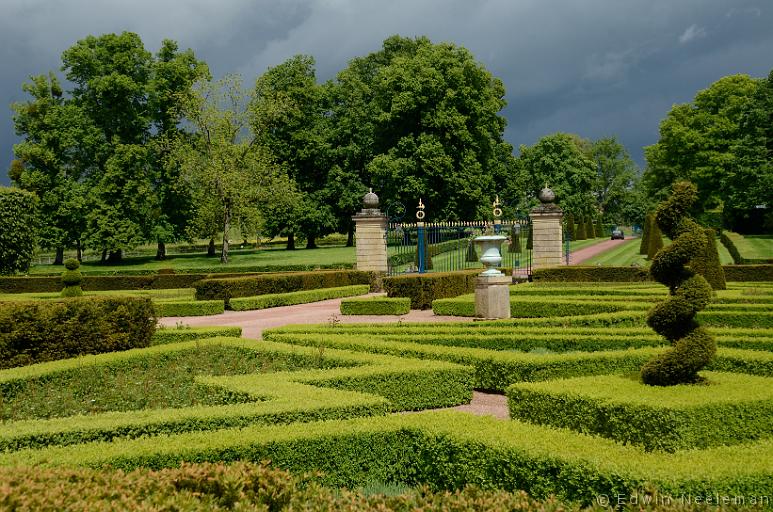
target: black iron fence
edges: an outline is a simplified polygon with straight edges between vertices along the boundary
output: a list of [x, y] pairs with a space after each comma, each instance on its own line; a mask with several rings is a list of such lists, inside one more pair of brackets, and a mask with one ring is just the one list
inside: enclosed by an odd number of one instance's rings
[[474, 239], [484, 234], [496, 233], [508, 237], [501, 245], [502, 261], [501, 267], [512, 268], [515, 275], [530, 276], [532, 257], [530, 232], [531, 225], [528, 219], [517, 219], [509, 221], [483, 222], [388, 223], [387, 236], [388, 274], [393, 275], [415, 272], [443, 272], [483, 268]]

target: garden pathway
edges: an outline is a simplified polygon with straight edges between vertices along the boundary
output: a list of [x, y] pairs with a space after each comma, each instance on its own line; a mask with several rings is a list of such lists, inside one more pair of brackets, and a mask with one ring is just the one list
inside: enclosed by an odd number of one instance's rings
[[625, 240], [608, 240], [574, 251], [570, 253], [570, 265], [577, 265], [597, 255], [602, 253], [630, 240], [630, 238]]

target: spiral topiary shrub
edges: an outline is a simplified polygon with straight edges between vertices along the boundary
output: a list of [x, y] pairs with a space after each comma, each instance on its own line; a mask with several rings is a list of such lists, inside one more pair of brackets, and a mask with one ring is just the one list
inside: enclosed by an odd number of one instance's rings
[[83, 295], [81, 284], [83, 279], [83, 275], [79, 269], [80, 263], [77, 259], [71, 258], [64, 262], [65, 270], [61, 276], [61, 282], [64, 287], [61, 293], [61, 297], [78, 297]]
[[691, 182], [679, 182], [674, 184], [671, 196], [658, 206], [655, 219], [657, 226], [672, 240], [672, 244], [659, 250], [653, 257], [649, 273], [655, 280], [669, 287], [670, 297], [654, 307], [648, 312], [647, 321], [648, 325], [671, 342], [673, 348], [645, 364], [641, 370], [642, 381], [646, 384], [663, 386], [698, 382], [698, 374], [712, 359], [716, 351], [716, 343], [709, 333], [699, 326], [695, 320], [696, 313], [707, 306], [712, 298], [713, 290], [704, 277], [696, 273], [690, 263], [704, 255], [707, 244], [706, 232], [689, 216], [688, 211], [697, 198], [697, 189]]

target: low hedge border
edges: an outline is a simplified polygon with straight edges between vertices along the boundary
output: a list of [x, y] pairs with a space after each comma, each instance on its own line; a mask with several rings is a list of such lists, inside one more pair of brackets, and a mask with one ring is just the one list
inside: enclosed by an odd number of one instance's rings
[[[515, 382], [533, 382], [553, 379], [616, 373], [638, 372], [644, 363], [666, 348], [651, 347], [589, 352], [553, 353], [533, 353], [498, 351], [484, 349], [415, 343], [410, 335], [405, 335], [400, 342], [393, 338], [387, 339], [375, 334], [366, 337], [357, 334], [337, 333], [333, 327], [323, 333], [318, 332], [307, 334], [276, 329], [264, 331], [262, 336], [267, 340], [304, 346], [318, 346], [322, 344], [333, 348], [432, 360], [443, 360], [473, 367], [475, 371], [474, 388], [502, 391]], [[773, 353], [758, 351], [727, 348], [720, 348], [715, 359], [708, 369], [767, 376], [773, 376]]]
[[219, 300], [211, 300], [207, 301], [170, 301], [154, 302], [153, 307], [155, 312], [158, 317], [177, 317], [200, 316], [206, 316], [220, 314], [224, 313], [225, 309], [224, 302]]
[[411, 309], [431, 309], [433, 300], [454, 297], [473, 292], [475, 288], [475, 279], [481, 270], [469, 271], [438, 273], [412, 274], [383, 278], [383, 287], [389, 297], [408, 297], [411, 301]]
[[455, 489], [469, 482], [506, 490], [524, 490], [539, 499], [550, 495], [591, 505], [600, 496], [629, 496], [654, 488], [661, 495], [698, 497], [702, 500], [719, 496], [769, 497], [773, 492], [773, 477], [769, 462], [773, 457], [773, 443], [766, 441], [745, 445], [670, 453], [647, 453], [638, 447], [621, 445], [605, 438], [582, 435], [562, 429], [449, 412], [426, 412], [418, 414], [330, 421], [276, 426], [257, 425], [219, 431], [217, 436], [201, 432], [187, 433], [161, 438], [121, 440], [0, 455], [1, 466], [39, 465], [122, 469], [178, 467], [183, 462], [226, 462], [271, 460], [274, 466], [296, 472], [318, 471], [323, 484], [353, 488], [374, 481], [430, 484], [434, 488]]
[[768, 282], [773, 281], [773, 264], [764, 264], [760, 265], [725, 265], [722, 267], [727, 281], [746, 282]]
[[[115, 497], [120, 496], [122, 510], [177, 510], [209, 512], [227, 510], [285, 510], [369, 512], [376, 510], [406, 510], [419, 509], [425, 512], [446, 512], [450, 510], [467, 510], [473, 502], [477, 510], [492, 512], [537, 512], [558, 506], [564, 512], [581, 512], [579, 504], [559, 504], [553, 498], [543, 501], [532, 498], [522, 491], [510, 493], [499, 490], [482, 490], [476, 487], [470, 487], [451, 493], [426, 489], [407, 489], [398, 496], [383, 494], [373, 495], [362, 490], [350, 491], [322, 486], [310, 475], [295, 476], [289, 472], [251, 463], [238, 462], [231, 464], [216, 463], [184, 464], [180, 467], [154, 471], [142, 468], [128, 473], [118, 470], [79, 468], [0, 468], [0, 507], [21, 510], [57, 510], [65, 503], [77, 502], [83, 510], [103, 511], [116, 509]], [[646, 510], [667, 512], [677, 507], [660, 505]], [[237, 489], [239, 493], [227, 494], [223, 491]]]
[[736, 444], [768, 438], [773, 430], [773, 379], [739, 374], [703, 372], [710, 385], [686, 385], [665, 387], [647, 386], [628, 376], [612, 375], [566, 379], [535, 383], [517, 383], [506, 389], [511, 417], [528, 422], [566, 428], [579, 432], [600, 435], [623, 443], [641, 445], [646, 451], [659, 450], [673, 452], [677, 450]]
[[[561, 267], [539, 268], [533, 270], [532, 277], [535, 283], [556, 282], [651, 282], [647, 269], [636, 267], [563, 266]], [[762, 264], [758, 265], [726, 265], [722, 266], [727, 281], [753, 281], [762, 282], [773, 281], [773, 264]]]
[[348, 315], [403, 315], [410, 312], [411, 300], [406, 297], [370, 297], [372, 298], [354, 299], [348, 299], [341, 302], [340, 309], [341, 314]]
[[194, 327], [168, 328], [160, 327], [155, 332], [151, 341], [151, 345], [160, 345], [216, 337], [240, 337], [242, 333], [242, 327]]
[[286, 293], [261, 295], [253, 297], [233, 298], [229, 299], [229, 308], [236, 311], [256, 310], [284, 306], [314, 302], [338, 298], [367, 294], [370, 289], [370, 285], [354, 285], [349, 286], [329, 288], [325, 288]]
[[227, 304], [231, 298], [252, 297], [260, 295], [326, 288], [332, 288], [365, 284], [370, 285], [373, 277], [372, 273], [363, 271], [320, 271], [316, 272], [304, 272], [280, 274], [260, 275], [236, 278], [203, 279], [195, 284], [197, 300], [225, 300]]
[[[652, 307], [652, 303], [632, 302], [612, 302], [569, 300], [536, 300], [532, 298], [525, 298], [511, 297], [510, 302], [511, 315], [515, 318], [533, 318], [575, 316], [617, 312], [627, 310], [646, 310]], [[461, 316], [476, 317], [474, 295], [464, 295], [459, 297], [446, 299], [439, 299], [432, 302], [432, 310], [437, 315]]]
[[84, 354], [95, 354], [149, 346], [155, 329], [156, 317], [150, 299], [142, 297], [81, 297], [50, 301], [15, 301], [3, 303], [0, 309], [0, 368], [7, 368], [72, 357]]
[[[339, 324], [336, 329], [337, 333], [350, 335], [373, 336], [390, 341], [403, 341], [406, 337], [406, 332], [410, 332], [410, 341], [422, 344], [452, 346], [504, 351], [515, 350], [526, 352], [536, 350], [558, 352], [582, 351], [587, 352], [661, 346], [668, 342], [647, 327], [619, 327], [612, 331], [606, 328], [582, 327], [540, 327], [503, 324], [481, 325], [477, 323], [439, 324], [404, 324], [399, 326], [379, 324]], [[718, 346], [748, 350], [773, 351], [773, 329], [712, 328], [712, 333], [717, 342]], [[328, 326], [288, 326], [276, 329], [271, 332], [316, 334], [324, 335], [329, 332]]]
[[429, 364], [424, 361], [314, 347], [308, 348], [240, 338], [211, 338], [53, 362], [0, 371], [0, 391], [23, 379], [44, 378], [51, 373], [78, 369], [88, 365], [104, 365], [155, 354], [166, 354], [190, 349], [206, 344], [238, 347], [285, 356], [315, 358], [323, 357], [349, 366], [331, 369], [228, 376], [197, 377], [196, 381], [205, 386], [213, 386], [263, 399], [263, 401], [217, 406], [201, 406], [171, 409], [110, 412], [89, 416], [7, 422], [0, 425], [0, 452], [53, 445], [64, 445], [121, 438], [245, 426], [255, 423], [286, 423], [379, 414], [391, 411], [446, 407], [469, 402], [472, 396], [472, 372], [470, 368], [440, 361]]

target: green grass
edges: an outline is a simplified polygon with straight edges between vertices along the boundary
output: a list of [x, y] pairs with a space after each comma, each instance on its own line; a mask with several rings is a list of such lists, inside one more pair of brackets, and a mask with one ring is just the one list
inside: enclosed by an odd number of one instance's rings
[[[353, 264], [356, 259], [355, 247], [337, 247], [321, 247], [317, 249], [299, 249], [292, 251], [287, 251], [280, 247], [273, 247], [258, 250], [254, 249], [234, 250], [229, 253], [229, 260], [227, 267], [232, 268], [253, 266], [318, 265]], [[102, 270], [109, 270], [118, 273], [123, 270], [155, 270], [169, 268], [188, 271], [200, 268], [220, 267], [219, 257], [208, 257], [203, 253], [169, 255], [165, 261], [156, 261], [153, 256], [126, 258], [122, 264], [116, 265], [104, 265], [97, 262], [85, 262], [80, 266], [83, 272]], [[30, 274], [58, 273], [62, 271], [62, 266], [47, 265], [33, 265], [30, 270]]]
[[639, 255], [640, 238], [628, 239], [593, 257], [578, 264], [585, 265], [618, 266], [629, 266], [633, 265], [644, 266], [648, 263], [646, 259], [646, 255]]
[[[612, 266], [648, 266], [649, 262], [645, 255], [639, 254], [640, 239], [627, 239], [624, 243], [614, 246], [608, 250], [578, 264], [583, 265]], [[724, 245], [717, 241], [717, 246], [721, 265], [733, 264], [732, 257]], [[670, 240], [664, 236], [663, 240], [664, 246], [670, 244]]]
[[245, 348], [212, 345], [195, 347], [189, 350], [155, 355], [106, 365], [85, 367], [53, 374], [45, 377], [0, 384], [0, 421], [13, 421], [97, 414], [112, 411], [125, 411], [243, 403], [257, 400], [250, 395], [219, 387], [205, 386], [196, 383], [196, 376], [207, 375], [218, 376], [263, 373], [313, 368], [323, 368], [332, 366], [323, 359], [304, 358], [257, 352]]
[[743, 258], [748, 259], [773, 259], [773, 235], [744, 235], [734, 240], [735, 245]]

